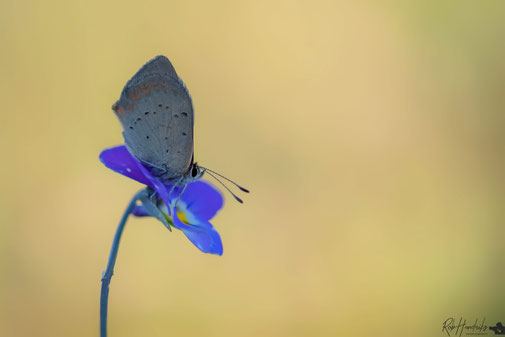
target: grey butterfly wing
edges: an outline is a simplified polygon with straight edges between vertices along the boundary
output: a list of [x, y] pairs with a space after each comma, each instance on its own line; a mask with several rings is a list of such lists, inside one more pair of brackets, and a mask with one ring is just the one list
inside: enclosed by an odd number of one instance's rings
[[192, 163], [193, 153], [193, 108], [191, 98], [185, 86], [179, 78], [170, 62], [166, 57], [158, 56], [142, 67], [126, 85], [119, 100], [113, 107], [123, 127], [123, 134], [126, 145], [130, 153], [145, 164], [151, 166], [153, 174], [167, 181], [171, 181], [187, 174]]
[[169, 76], [178, 79], [178, 76], [173, 66], [169, 60], [164, 55], [159, 55], [149, 61], [143, 66], [137, 72], [126, 84], [121, 95], [123, 96], [125, 92], [129, 88], [135, 87], [148, 78], [163, 75]]

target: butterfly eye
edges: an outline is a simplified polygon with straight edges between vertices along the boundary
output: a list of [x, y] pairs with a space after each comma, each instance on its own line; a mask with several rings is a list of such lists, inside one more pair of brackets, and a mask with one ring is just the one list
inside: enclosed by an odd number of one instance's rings
[[198, 174], [198, 170], [196, 165], [194, 166], [193, 166], [191, 174], [194, 179]]

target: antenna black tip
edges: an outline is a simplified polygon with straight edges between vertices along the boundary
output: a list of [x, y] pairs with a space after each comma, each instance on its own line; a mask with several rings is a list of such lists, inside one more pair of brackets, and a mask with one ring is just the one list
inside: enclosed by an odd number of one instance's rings
[[240, 203], [243, 204], [243, 203], [242, 199], [241, 199], [235, 195], [234, 194], [235, 199]]
[[250, 191], [244, 188], [237, 185], [240, 190], [247, 193], [250, 193]]

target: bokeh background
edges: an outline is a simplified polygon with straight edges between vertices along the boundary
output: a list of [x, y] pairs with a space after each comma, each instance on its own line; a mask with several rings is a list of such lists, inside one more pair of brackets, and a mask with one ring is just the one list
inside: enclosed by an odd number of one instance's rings
[[126, 81], [148, 60], [159, 53], [169, 57], [193, 96], [196, 114], [195, 147], [197, 162], [222, 173], [251, 189], [242, 206], [227, 195], [226, 206], [213, 222], [223, 237], [224, 256], [202, 255], [180, 232], [169, 232], [154, 219], [130, 219], [124, 234], [110, 295], [109, 336], [442, 336], [442, 322], [447, 318], [485, 319], [491, 325], [505, 320], [505, 173], [505, 1], [414, 2], [330, 1], [0, 1], [0, 6], [1, 183], [0, 242], [0, 336], [98, 336], [99, 285], [118, 220], [130, 198], [141, 186], [103, 167], [97, 158], [101, 149], [122, 143], [120, 124], [110, 109]]

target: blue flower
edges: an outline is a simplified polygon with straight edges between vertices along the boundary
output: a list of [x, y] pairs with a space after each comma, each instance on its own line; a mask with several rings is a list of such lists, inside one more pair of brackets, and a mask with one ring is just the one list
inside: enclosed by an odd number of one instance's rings
[[193, 244], [203, 252], [222, 255], [223, 249], [220, 236], [209, 221], [213, 218], [223, 205], [223, 197], [219, 191], [206, 182], [200, 180], [189, 183], [181, 196], [182, 187], [174, 187], [169, 201], [169, 192], [173, 185], [165, 185], [155, 177], [135, 158], [129, 153], [125, 146], [121, 145], [103, 151], [100, 155], [100, 159], [105, 166], [116, 172], [142, 183], [148, 187], [145, 191], [141, 193], [139, 199], [143, 205], [135, 207], [132, 213], [136, 216], [153, 216], [162, 222], [170, 231], [172, 226], [182, 231]]

